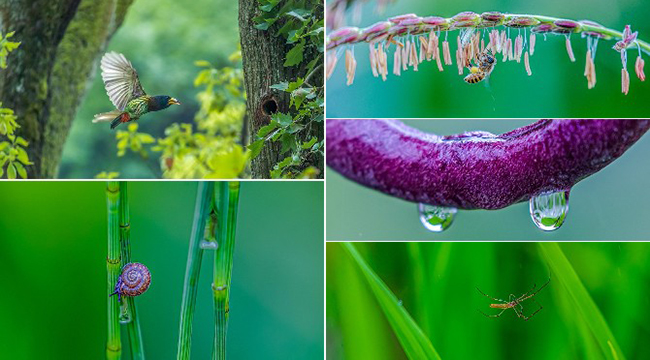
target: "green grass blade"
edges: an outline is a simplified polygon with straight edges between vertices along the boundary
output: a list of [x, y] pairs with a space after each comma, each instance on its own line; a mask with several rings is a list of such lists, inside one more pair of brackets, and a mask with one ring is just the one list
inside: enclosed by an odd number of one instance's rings
[[592, 333], [598, 344], [603, 354], [607, 359], [620, 360], [624, 360], [625, 358], [604, 317], [586, 289], [582, 283], [579, 277], [557, 243], [545, 242], [539, 242], [538, 244], [543, 255], [547, 261], [553, 274], [553, 279], [558, 282], [571, 300], [575, 308]]
[[372, 292], [366, 284], [365, 278], [357, 268], [355, 261], [345, 253], [339, 243], [327, 242], [326, 268], [327, 274], [327, 309], [329, 322], [333, 329], [338, 328], [340, 332], [334, 331], [328, 334], [328, 346], [327, 357], [333, 359], [358, 359], [391, 360], [396, 358], [396, 352], [393, 348], [393, 335], [382, 311], [378, 309]]
[[205, 234], [205, 228], [210, 209], [214, 188], [214, 182], [201, 181], [198, 184], [197, 196], [191, 238], [190, 239], [187, 264], [182, 297], [178, 348], [177, 359], [190, 360], [192, 326], [198, 286], [203, 251], [200, 247], [200, 243], [203, 239]]
[[[128, 195], [128, 182], [122, 181], [119, 184], [119, 207], [120, 229], [120, 236], [122, 263], [126, 264], [131, 262], [130, 229], [130, 219]], [[145, 360], [143, 345], [142, 334], [139, 319], [137, 315], [137, 309], [134, 297], [128, 296], [122, 299], [127, 302], [127, 308], [130, 313], [131, 320], [126, 326], [130, 342], [131, 359], [136, 360]]]
[[213, 353], [212, 358], [216, 360], [226, 360], [226, 341], [229, 312], [229, 299], [235, 240], [240, 183], [238, 182], [220, 182], [218, 188], [219, 196], [216, 196], [216, 201], [219, 235], [218, 241], [219, 245], [215, 253], [213, 289], [213, 297], [215, 316], [215, 332], [213, 344]]
[[429, 340], [407, 311], [399, 304], [397, 298], [382, 280], [378, 277], [351, 243], [342, 243], [343, 246], [355, 261], [368, 283], [400, 343], [405, 352], [410, 359], [441, 359]]
[[107, 302], [108, 337], [106, 347], [106, 353], [107, 359], [121, 359], [121, 348], [118, 297], [109, 295], [113, 292], [121, 270], [119, 232], [119, 183], [111, 181], [107, 185], [106, 190], [108, 217], [108, 242], [107, 265], [107, 293], [109, 296]]

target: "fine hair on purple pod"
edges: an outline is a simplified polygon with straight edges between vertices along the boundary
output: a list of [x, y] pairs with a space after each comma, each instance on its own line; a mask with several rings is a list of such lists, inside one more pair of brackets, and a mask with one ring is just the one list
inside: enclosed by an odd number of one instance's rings
[[327, 138], [327, 165], [344, 176], [362, 185], [405, 200], [430, 205], [462, 209], [500, 209], [545, 193], [570, 190], [576, 183], [600, 170], [619, 157], [650, 129], [650, 120], [586, 120], [581, 119], [563, 120], [542, 120], [500, 135], [495, 135], [479, 131], [449, 136], [439, 136], [422, 132], [395, 120], [365, 119], [329, 119], [326, 124]]

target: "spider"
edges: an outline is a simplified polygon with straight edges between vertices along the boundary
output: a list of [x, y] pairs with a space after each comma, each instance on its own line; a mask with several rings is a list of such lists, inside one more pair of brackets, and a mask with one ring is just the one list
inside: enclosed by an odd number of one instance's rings
[[[481, 294], [493, 300], [500, 302], [495, 304], [489, 304], [489, 308], [502, 309], [498, 314], [493, 315], [489, 315], [480, 310], [478, 311], [487, 317], [494, 318], [500, 317], [507, 309], [513, 309], [518, 317], [527, 321], [539, 312], [543, 308], [533, 297], [537, 295], [540, 291], [550, 283], [550, 276], [548, 281], [535, 291], [536, 283], [531, 290], [517, 297], [513, 294], [510, 294], [509, 301], [494, 298], [484, 293], [480, 289], [476, 288]], [[523, 315], [523, 309], [522, 302], [531, 298], [540, 307], [529, 316]]]

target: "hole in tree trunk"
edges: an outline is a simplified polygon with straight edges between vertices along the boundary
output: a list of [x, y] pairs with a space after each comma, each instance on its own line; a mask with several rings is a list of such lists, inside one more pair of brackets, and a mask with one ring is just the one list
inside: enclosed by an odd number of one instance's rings
[[265, 100], [262, 104], [262, 110], [265, 115], [269, 116], [277, 112], [278, 110], [278, 104], [274, 98], [272, 98]]

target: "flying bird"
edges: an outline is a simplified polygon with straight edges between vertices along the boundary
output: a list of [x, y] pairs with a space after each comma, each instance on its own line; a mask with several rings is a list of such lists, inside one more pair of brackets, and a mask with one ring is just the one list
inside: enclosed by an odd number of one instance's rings
[[141, 116], [149, 112], [162, 110], [172, 105], [180, 105], [180, 102], [175, 98], [165, 95], [151, 96], [147, 95], [141, 85], [136, 71], [128, 60], [122, 54], [114, 52], [109, 52], [104, 55], [101, 60], [102, 78], [109, 98], [116, 108], [116, 110], [98, 114], [94, 116], [93, 123], [111, 121], [110, 127], [113, 129], [122, 123], [138, 120]]

